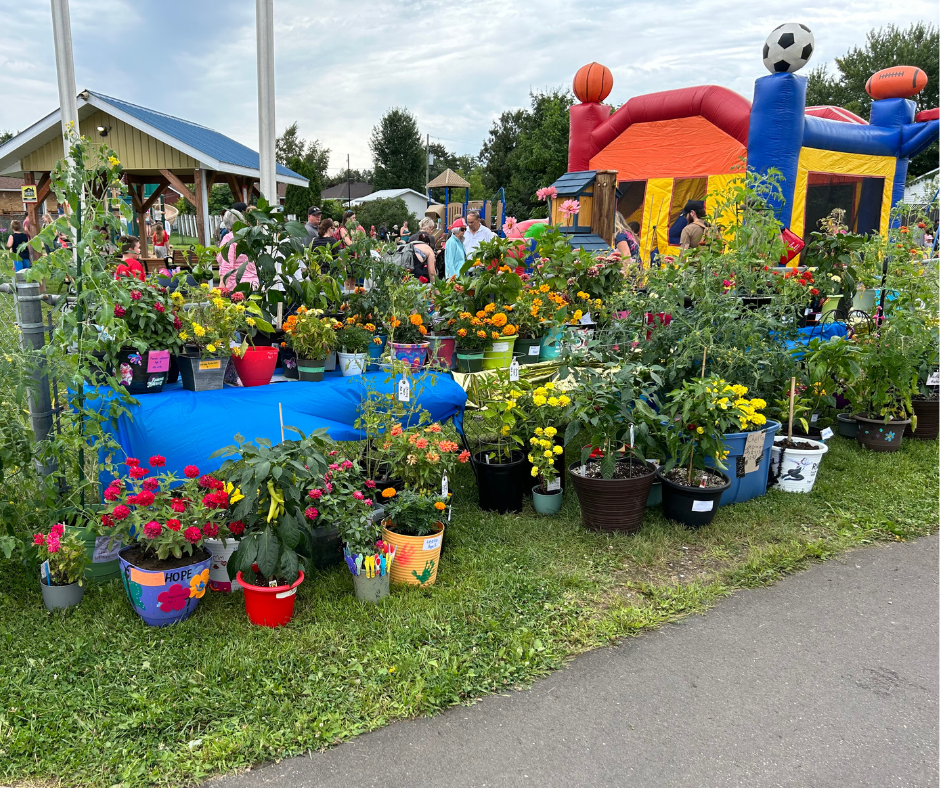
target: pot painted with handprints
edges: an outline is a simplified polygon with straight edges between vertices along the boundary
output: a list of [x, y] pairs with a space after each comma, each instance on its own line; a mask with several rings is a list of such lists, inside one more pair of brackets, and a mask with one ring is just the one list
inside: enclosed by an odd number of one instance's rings
[[393, 583], [405, 583], [425, 586], [433, 584], [436, 580], [445, 525], [441, 522], [436, 523], [436, 532], [431, 535], [418, 537], [399, 534], [389, 529], [395, 526], [386, 520], [383, 524], [383, 533], [382, 540], [396, 548], [395, 557], [390, 572], [390, 578]]
[[193, 613], [209, 586], [209, 575], [212, 555], [205, 549], [195, 547], [192, 564], [171, 569], [154, 571], [140, 568], [127, 561], [125, 556], [134, 546], [122, 549], [119, 553], [121, 577], [128, 598], [138, 615], [150, 626], [163, 627], [185, 620]]

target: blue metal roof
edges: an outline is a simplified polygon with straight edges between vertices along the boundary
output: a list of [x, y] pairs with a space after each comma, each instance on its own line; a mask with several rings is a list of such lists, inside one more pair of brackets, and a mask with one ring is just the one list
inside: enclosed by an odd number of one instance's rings
[[552, 185], [557, 191], [559, 196], [574, 196], [579, 194], [592, 184], [596, 175], [596, 171], [580, 171], [578, 172], [568, 172], [563, 175]]
[[[218, 161], [256, 170], [259, 170], [259, 154], [246, 146], [216, 131], [194, 123], [95, 92], [88, 91], [89, 94], [147, 124]], [[278, 175], [306, 178], [277, 162], [276, 169]]]

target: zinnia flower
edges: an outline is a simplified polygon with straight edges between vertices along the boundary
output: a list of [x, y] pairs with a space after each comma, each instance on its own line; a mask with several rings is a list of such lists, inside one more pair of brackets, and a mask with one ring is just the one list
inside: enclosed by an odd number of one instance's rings
[[202, 538], [202, 532], [197, 526], [189, 526], [184, 533], [184, 538], [191, 543], [194, 544], [198, 543]]
[[245, 531], [245, 526], [244, 522], [239, 520], [240, 521], [235, 521], [229, 524], [228, 528], [230, 533], [235, 536], [241, 535]]
[[125, 316], [125, 309], [120, 305], [115, 305], [114, 310], [114, 316], [119, 318]]
[[306, 519], [311, 521], [316, 519], [319, 513], [317, 509], [313, 507], [308, 507], [304, 513]]
[[466, 463], [470, 458], [470, 452], [466, 450], [463, 450], [458, 457], [458, 461], [461, 463]]
[[130, 513], [130, 509], [126, 506], [121, 504], [114, 508], [112, 514], [115, 520], [119, 522], [122, 521], [128, 517]]
[[107, 501], [112, 502], [120, 498], [121, 492], [117, 487], [109, 486], [104, 493], [104, 499]]
[[139, 466], [136, 466], [129, 469], [129, 474], [134, 480], [139, 480], [143, 478], [147, 475], [148, 471], [147, 469]]
[[181, 498], [174, 498], [170, 504], [171, 509], [175, 512], [180, 513], [185, 513], [187, 506], [185, 501]]
[[137, 290], [133, 290], [130, 294], [131, 299], [134, 300], [139, 300], [143, 297], [141, 292]]
[[200, 472], [197, 466], [193, 465], [187, 465], [184, 469], [184, 475], [188, 478], [192, 479], [198, 477]]
[[166, 522], [166, 527], [171, 530], [178, 532], [181, 527], [181, 522], [177, 519], [168, 519]]
[[60, 546], [60, 542], [59, 537], [51, 533], [47, 538], [46, 546], [47, 550], [51, 553], [58, 553]]
[[155, 311], [159, 313], [163, 313], [165, 312], [165, 308], [162, 303], [157, 302], [154, 306]]
[[502, 227], [503, 233], [508, 237], [515, 228], [518, 223], [517, 219], [514, 217], [507, 217]]
[[309, 491], [308, 496], [312, 499], [317, 500], [321, 498], [323, 493], [319, 488]]
[[354, 491], [353, 494], [353, 498], [357, 500], [364, 500], [365, 495], [359, 491]]
[[123, 462], [130, 468], [138, 467], [140, 465], [140, 461], [137, 458], [129, 457]]
[[204, 535], [210, 538], [213, 538], [217, 536], [219, 532], [219, 526], [216, 524], [210, 522], [206, 522], [203, 528]]
[[149, 478], [144, 480], [142, 486], [144, 490], [154, 492], [159, 486], [159, 480], [155, 478]]
[[135, 496], [136, 500], [136, 505], [144, 507], [147, 507], [154, 503], [155, 498], [154, 494], [149, 491], [145, 490], [140, 492]]
[[564, 217], [569, 218], [578, 213], [580, 208], [579, 201], [570, 199], [562, 202], [559, 207], [559, 211]]
[[146, 538], [153, 539], [158, 537], [162, 531], [162, 527], [160, 523], [156, 521], [150, 521], [144, 525], [143, 531]]
[[165, 466], [166, 462], [165, 458], [159, 455], [154, 455], [149, 458], [149, 464], [152, 468], [163, 467]]
[[45, 536], [41, 533], [36, 533], [33, 538], [33, 543], [36, 545], [41, 546], [45, 544]]
[[374, 481], [370, 480], [366, 480], [364, 483], [367, 488], [369, 489], [373, 489], [376, 487], [376, 483]]
[[108, 527], [113, 527], [115, 523], [112, 517], [107, 514], [103, 514], [100, 519], [101, 524]]

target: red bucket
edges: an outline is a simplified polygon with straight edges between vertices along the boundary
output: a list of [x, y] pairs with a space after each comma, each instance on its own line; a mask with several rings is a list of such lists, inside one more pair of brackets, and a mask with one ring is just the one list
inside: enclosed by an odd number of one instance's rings
[[241, 572], [237, 572], [237, 580], [243, 587], [247, 615], [251, 623], [259, 626], [276, 627], [287, 624], [291, 619], [293, 615], [297, 587], [304, 581], [304, 573], [301, 571], [297, 580], [289, 586], [261, 587], [248, 584], [244, 579]]
[[232, 359], [239, 377], [245, 387], [268, 385], [272, 378], [278, 357], [278, 349], [274, 347], [261, 347], [248, 347], [242, 357], [232, 354]]

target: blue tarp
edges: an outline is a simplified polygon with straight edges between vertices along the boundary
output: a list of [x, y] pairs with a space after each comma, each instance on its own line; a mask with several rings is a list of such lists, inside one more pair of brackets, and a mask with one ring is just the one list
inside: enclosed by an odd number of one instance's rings
[[[785, 344], [788, 350], [792, 351], [797, 348], [805, 348], [808, 343], [814, 338], [818, 338], [822, 340], [827, 340], [833, 337], [844, 337], [848, 335], [848, 328], [845, 323], [837, 322], [834, 322], [825, 324], [806, 327], [799, 329], [799, 338], [791, 341], [786, 341]], [[798, 357], [802, 357], [801, 353]]]
[[[166, 458], [166, 470], [182, 476], [185, 465], [194, 464], [202, 471], [211, 472], [221, 465], [225, 458], [208, 459], [218, 449], [233, 444], [237, 432], [248, 440], [264, 437], [277, 444], [281, 437], [278, 404], [282, 406], [284, 425], [294, 427], [308, 434], [319, 428], [326, 428], [333, 439], [341, 441], [364, 439], [364, 434], [353, 426], [367, 386], [381, 393], [393, 393], [401, 376], [393, 380], [386, 371], [345, 378], [337, 372], [327, 374], [321, 383], [287, 382], [252, 388], [226, 387], [218, 391], [189, 392], [177, 384], [165, 386], [162, 393], [136, 397], [140, 404], [131, 408], [132, 418], [122, 415], [112, 433], [127, 454], [146, 463], [150, 456], [160, 454]], [[446, 421], [461, 412], [466, 401], [466, 393], [448, 374], [429, 372], [411, 376], [411, 394], [435, 421]], [[296, 434], [285, 432], [286, 439], [297, 438]]]

